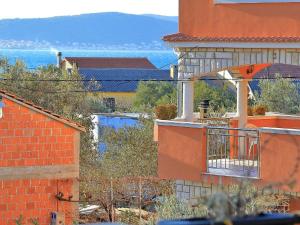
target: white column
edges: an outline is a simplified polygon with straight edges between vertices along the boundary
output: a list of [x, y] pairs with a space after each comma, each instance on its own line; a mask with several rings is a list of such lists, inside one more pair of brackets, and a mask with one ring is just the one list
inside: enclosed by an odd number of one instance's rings
[[194, 99], [194, 82], [189, 80], [187, 81], [183, 81], [183, 89], [182, 87], [183, 95], [183, 106], [182, 115], [181, 119], [183, 119], [187, 121], [192, 121], [193, 119], [193, 111], [194, 105], [193, 107]]
[[239, 128], [245, 128], [247, 123], [248, 111], [248, 81], [246, 80], [241, 80], [237, 82], [237, 115], [239, 124], [238, 125]]
[[[238, 128], [245, 128], [247, 124], [247, 120], [248, 114], [247, 110], [248, 106], [248, 84], [247, 80], [241, 80], [237, 82], [237, 110], [238, 124]], [[247, 151], [246, 146], [245, 138], [241, 137], [245, 136], [245, 131], [239, 130], [238, 135], [242, 138], [239, 138], [238, 140], [239, 158], [244, 157]]]

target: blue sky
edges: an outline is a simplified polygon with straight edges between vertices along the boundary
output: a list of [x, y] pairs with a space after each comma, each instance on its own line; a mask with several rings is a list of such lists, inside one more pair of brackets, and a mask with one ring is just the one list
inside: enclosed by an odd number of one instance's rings
[[7, 18], [36, 18], [57, 16], [66, 15], [76, 15], [85, 13], [108, 12], [120, 12], [136, 14], [155, 14], [172, 16], [176, 16], [178, 13], [178, 0], [5, 0], [1, 2], [0, 13], [0, 19]]

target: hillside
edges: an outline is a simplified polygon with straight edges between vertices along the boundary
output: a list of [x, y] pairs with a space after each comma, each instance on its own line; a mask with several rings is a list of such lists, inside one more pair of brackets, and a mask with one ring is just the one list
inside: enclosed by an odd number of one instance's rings
[[122, 46], [142, 46], [155, 45], [159, 46], [161, 44], [160, 40], [163, 35], [176, 32], [178, 28], [177, 27], [176, 17], [167, 17], [155, 15], [135, 15], [119, 13], [97, 13], [95, 14], [86, 14], [74, 16], [69, 16], [34, 19], [18, 19], [0, 20], [0, 39], [3, 43], [14, 43], [35, 43], [55, 46], [59, 45], [72, 46], [76, 45], [83, 46], [109, 46], [113, 45]]

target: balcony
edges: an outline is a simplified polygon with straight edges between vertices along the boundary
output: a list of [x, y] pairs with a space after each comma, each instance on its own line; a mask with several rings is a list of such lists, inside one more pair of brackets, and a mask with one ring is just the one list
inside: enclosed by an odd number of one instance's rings
[[259, 133], [257, 129], [242, 129], [222, 127], [214, 127], [208, 126], [206, 134], [207, 150], [206, 154], [207, 158], [207, 173], [226, 176], [241, 176], [259, 178], [259, 158], [260, 152], [259, 137]]
[[[300, 117], [283, 115], [270, 115], [268, 116], [247, 117], [247, 128], [242, 129], [237, 127], [238, 122], [236, 118], [229, 119], [228, 125], [220, 126], [212, 125], [212, 123], [201, 121], [188, 122], [172, 120], [169, 121], [157, 120], [155, 127], [155, 139], [158, 143], [159, 148], [158, 159], [159, 176], [164, 179], [187, 180], [198, 182], [204, 182], [208, 180], [217, 184], [230, 182], [234, 179], [239, 178], [243, 178], [250, 179], [263, 185], [273, 183], [282, 183], [287, 184], [292, 180], [300, 180], [300, 173], [295, 171], [298, 167], [299, 162], [300, 130]], [[295, 188], [300, 192], [300, 184], [297, 183]], [[285, 190], [289, 190], [288, 185], [283, 185]]]

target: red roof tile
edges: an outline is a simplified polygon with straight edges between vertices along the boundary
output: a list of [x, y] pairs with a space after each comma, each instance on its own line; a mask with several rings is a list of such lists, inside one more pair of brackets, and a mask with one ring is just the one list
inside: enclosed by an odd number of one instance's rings
[[282, 43], [289, 42], [300, 42], [300, 37], [195, 37], [191, 36], [181, 33], [177, 33], [175, 34], [167, 35], [163, 37], [163, 40], [167, 42], [278, 42]]
[[0, 90], [0, 94], [5, 98], [7, 98], [19, 104], [22, 104], [36, 111], [46, 115], [51, 118], [57, 120], [81, 131], [85, 131], [85, 127], [73, 121], [61, 116], [34, 104], [34, 103], [28, 101], [13, 94], [3, 90]]
[[65, 61], [67, 61], [71, 63], [72, 64], [76, 64], [78, 68], [133, 68], [152, 69], [156, 69], [156, 67], [146, 58], [115, 58], [95, 57], [65, 57]]

